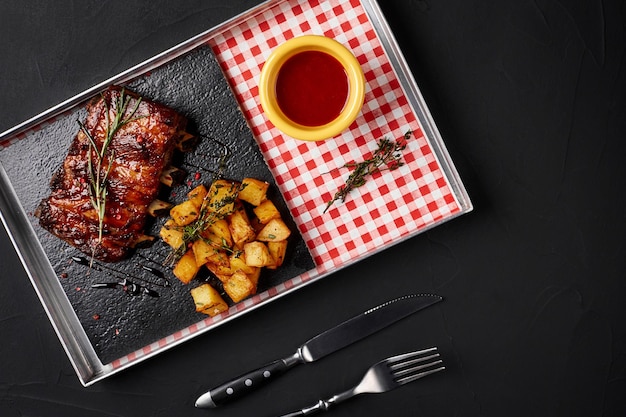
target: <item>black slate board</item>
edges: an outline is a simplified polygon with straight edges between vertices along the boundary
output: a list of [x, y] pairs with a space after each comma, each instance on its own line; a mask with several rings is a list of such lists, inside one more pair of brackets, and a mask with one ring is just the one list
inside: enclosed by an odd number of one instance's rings
[[[162, 264], [170, 249], [159, 240], [149, 248], [140, 249], [127, 261], [106, 265], [130, 276], [131, 281], [158, 293], [159, 298], [144, 294], [132, 296], [121, 287], [98, 289], [90, 287], [95, 283], [117, 282], [119, 276], [106, 269], [90, 269], [73, 261], [71, 257], [83, 254], [41, 229], [32, 213], [41, 199], [49, 193], [49, 179], [65, 157], [70, 143], [78, 129], [77, 120], [82, 120], [86, 113], [83, 105], [71, 110], [0, 152], [0, 159], [17, 193], [22, 205], [28, 213], [40, 241], [88, 337], [102, 362], [108, 363], [206, 318], [196, 312], [188, 290], [205, 280], [216, 282], [205, 269], [192, 284], [183, 285]], [[169, 106], [189, 118], [189, 132], [200, 135], [201, 141], [193, 152], [175, 155], [175, 163], [189, 173], [183, 184], [173, 188], [163, 187], [162, 198], [175, 202], [182, 201], [189, 190], [200, 183], [208, 183], [223, 151], [218, 142], [227, 146], [231, 156], [223, 174], [224, 178], [240, 180], [244, 177], [254, 177], [271, 183], [269, 195], [292, 230], [285, 265], [274, 271], [264, 270], [260, 278], [258, 292], [264, 291], [314, 268], [314, 264], [246, 122], [210, 48], [204, 45], [128, 83], [127, 88], [150, 100]], [[150, 221], [149, 233], [157, 236], [164, 219]], [[145, 270], [142, 266], [154, 268], [164, 273], [165, 279]], [[172, 285], [166, 288], [159, 285], [168, 282]]]

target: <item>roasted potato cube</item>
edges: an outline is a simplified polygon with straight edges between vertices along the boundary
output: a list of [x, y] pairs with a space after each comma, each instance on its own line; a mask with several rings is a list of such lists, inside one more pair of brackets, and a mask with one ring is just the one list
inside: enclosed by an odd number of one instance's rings
[[170, 215], [177, 225], [182, 226], [188, 225], [194, 221], [198, 217], [199, 213], [199, 208], [195, 206], [194, 202], [187, 200], [173, 207], [170, 211]]
[[229, 257], [230, 267], [232, 271], [237, 271], [239, 270], [247, 274], [253, 273], [255, 268], [247, 264], [245, 260], [245, 252], [235, 252]]
[[286, 225], [282, 219], [271, 219], [265, 226], [257, 235], [256, 238], [257, 240], [266, 242], [273, 241], [280, 241], [285, 240], [290, 236], [291, 232], [287, 225]]
[[192, 248], [195, 258], [197, 266], [201, 266], [208, 262], [224, 266], [229, 266], [229, 259], [225, 252], [217, 249], [213, 246], [202, 239], [198, 239], [192, 243]]
[[233, 241], [229, 227], [228, 222], [224, 219], [217, 220], [208, 226], [207, 230], [213, 235], [218, 238], [217, 241], [220, 247], [226, 246], [228, 247], [232, 247]]
[[215, 254], [216, 249], [212, 246], [201, 239], [197, 239], [199, 240], [194, 241], [192, 245], [192, 251], [194, 255], [195, 261], [197, 266], [201, 266], [205, 264], [211, 256]]
[[207, 206], [207, 210], [211, 212], [217, 212], [219, 217], [221, 218], [226, 216], [233, 212], [235, 208], [235, 202], [240, 188], [240, 184], [233, 181], [221, 180], [214, 181], [209, 190], [209, 200]]
[[229, 217], [229, 227], [234, 245], [241, 248], [246, 243], [253, 241], [255, 239], [256, 233], [250, 223], [246, 213], [244, 209], [234, 211]]
[[283, 262], [286, 253], [287, 245], [287, 240], [278, 241], [277, 242], [271, 241], [267, 242], [268, 250], [274, 261], [274, 265], [267, 267], [272, 269], [281, 266]]
[[277, 219], [281, 218], [280, 212], [278, 210], [271, 200], [266, 200], [262, 202], [252, 210], [261, 224], [266, 224], [273, 219]]
[[254, 206], [257, 206], [267, 198], [266, 195], [269, 185], [269, 183], [257, 179], [251, 178], [244, 178], [241, 184], [241, 190], [239, 193], [239, 198], [244, 201], [248, 202]]
[[179, 248], [184, 244], [183, 237], [183, 232], [175, 223], [171, 218], [164, 225], [161, 229], [159, 234], [163, 241], [175, 250]]
[[190, 291], [196, 307], [196, 311], [202, 313], [214, 316], [227, 310], [228, 310], [228, 305], [216, 290], [209, 284], [203, 284]]
[[227, 269], [230, 265], [229, 258], [226, 252], [221, 250], [217, 250], [213, 255], [208, 258], [207, 263], [212, 263], [217, 265], [221, 267], [226, 267]]
[[244, 246], [245, 261], [248, 266], [261, 267], [275, 264], [274, 263], [274, 260], [270, 254], [267, 246], [263, 242], [256, 241], [247, 243]]
[[253, 294], [257, 292], [258, 283], [262, 268], [258, 267], [256, 267], [252, 273], [250, 273], [246, 274], [251, 282], [253, 283], [254, 287]]
[[198, 272], [200, 267], [196, 264], [195, 257], [193, 251], [188, 250], [177, 262], [173, 269], [173, 273], [182, 283], [187, 284], [193, 280]]
[[232, 275], [234, 271], [230, 267], [230, 265], [222, 265], [215, 263], [211, 262], [207, 262], [205, 265], [206, 268], [221, 281], [224, 282]]
[[203, 233], [202, 231], [201, 237], [206, 243], [210, 245], [215, 249], [219, 249], [228, 247], [229, 246], [224, 247], [222, 239], [218, 236], [211, 232], [207, 230], [206, 229]]
[[236, 303], [246, 298], [254, 293], [255, 286], [245, 273], [237, 271], [225, 282], [223, 286], [225, 291], [232, 300], [232, 301]]
[[208, 192], [206, 188], [202, 183], [189, 192], [187, 195], [189, 202], [190, 200], [199, 211], [202, 206], [203, 202]]

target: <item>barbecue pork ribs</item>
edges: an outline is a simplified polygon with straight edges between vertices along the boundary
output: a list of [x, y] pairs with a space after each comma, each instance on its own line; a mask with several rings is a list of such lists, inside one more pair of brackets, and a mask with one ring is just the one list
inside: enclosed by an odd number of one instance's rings
[[[51, 195], [41, 201], [36, 213], [42, 227], [95, 259], [107, 262], [114, 262], [125, 258], [136, 244], [146, 239], [144, 232], [150, 203], [156, 198], [159, 191], [161, 173], [169, 164], [178, 140], [185, 134], [186, 119], [174, 111], [162, 105], [142, 99], [121, 87], [111, 87], [92, 100], [87, 106], [87, 116], [70, 146], [67, 156], [50, 181]], [[101, 150], [107, 137], [107, 131], [114, 126], [117, 111], [125, 101], [124, 109], [118, 120], [127, 120], [112, 136], [101, 161], [100, 178], [107, 178], [101, 183], [106, 189], [102, 225], [93, 201], [95, 168], [98, 157], [96, 148]], [[89, 134], [96, 145], [90, 144]]]

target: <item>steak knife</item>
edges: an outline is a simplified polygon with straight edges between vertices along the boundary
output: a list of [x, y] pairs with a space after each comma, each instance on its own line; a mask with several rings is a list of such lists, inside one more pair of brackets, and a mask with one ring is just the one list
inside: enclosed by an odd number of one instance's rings
[[368, 310], [314, 337], [301, 345], [293, 355], [269, 363], [258, 369], [251, 371], [206, 392], [196, 400], [195, 406], [199, 408], [213, 408], [243, 396], [257, 388], [266, 384], [296, 365], [315, 361], [366, 337], [416, 312], [442, 300], [441, 296], [430, 294], [411, 294], [391, 300]]

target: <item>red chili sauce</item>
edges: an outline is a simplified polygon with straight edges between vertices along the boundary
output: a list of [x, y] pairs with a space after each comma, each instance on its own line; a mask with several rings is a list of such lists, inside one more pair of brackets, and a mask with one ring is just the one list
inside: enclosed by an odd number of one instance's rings
[[305, 126], [314, 127], [326, 124], [338, 117], [345, 105], [348, 95], [349, 87], [347, 75], [344, 68], [337, 59], [326, 53], [319, 51], [304, 51], [289, 58], [283, 65], [279, 71], [276, 84], [276, 93], [278, 105], [285, 115], [294, 122]]

